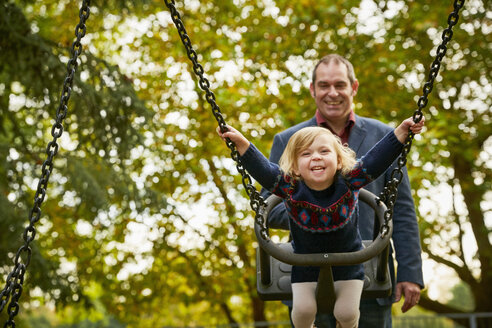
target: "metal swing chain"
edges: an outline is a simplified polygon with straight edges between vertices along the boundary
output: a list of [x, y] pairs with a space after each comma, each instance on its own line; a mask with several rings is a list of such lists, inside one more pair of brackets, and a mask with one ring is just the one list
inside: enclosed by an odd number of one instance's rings
[[47, 157], [42, 166], [42, 175], [38, 183], [33, 206], [29, 214], [29, 224], [26, 228], [23, 234], [24, 245], [19, 248], [14, 259], [14, 268], [7, 278], [6, 284], [4, 288], [0, 293], [0, 312], [2, 312], [5, 306], [10, 299], [8, 307], [9, 320], [5, 323], [4, 327], [15, 327], [14, 317], [18, 314], [20, 306], [18, 302], [23, 290], [24, 276], [31, 259], [32, 250], [30, 244], [35, 239], [36, 231], [34, 225], [40, 220], [41, 214], [41, 206], [45, 198], [49, 179], [53, 169], [53, 160], [58, 152], [59, 147], [56, 140], [60, 138], [63, 132], [63, 122], [67, 115], [68, 106], [67, 106], [71, 93], [75, 73], [78, 66], [77, 60], [82, 51], [81, 39], [86, 35], [86, 27], [85, 23], [89, 16], [90, 12], [90, 0], [83, 0], [79, 13], [80, 20], [75, 29], [75, 34], [76, 38], [71, 47], [71, 52], [72, 56], [67, 65], [67, 75], [63, 84], [59, 105], [56, 112], [56, 120], [52, 127], [51, 132], [53, 139], [48, 144], [46, 150]]
[[[180, 15], [175, 6], [175, 0], [165, 0], [166, 5], [170, 11], [172, 19], [177, 29], [182, 42], [186, 49], [187, 54], [193, 65], [194, 72], [199, 79], [199, 86], [206, 94], [206, 100], [210, 105], [214, 116], [217, 121], [221, 131], [227, 131], [226, 124], [220, 109], [215, 100], [215, 95], [210, 89], [210, 82], [204, 75], [204, 70], [201, 64], [199, 64], [196, 51], [194, 50], [190, 39], [185, 28]], [[264, 200], [254, 186], [250, 177], [243, 166], [240, 161], [240, 155], [236, 148], [234, 143], [226, 138], [226, 144], [231, 151], [231, 157], [236, 163], [236, 167], [242, 178], [242, 182], [247, 194], [250, 199], [250, 206], [255, 212], [255, 222], [260, 226], [261, 236], [265, 239], [269, 239], [266, 223], [262, 215], [262, 211], [266, 204]]]
[[[218, 106], [215, 101], [215, 95], [209, 90], [210, 85], [209, 81], [204, 77], [204, 71], [202, 66], [198, 63], [196, 51], [193, 48], [189, 37], [179, 14], [174, 5], [175, 0], [165, 0], [166, 5], [170, 10], [172, 19], [176, 26], [183, 44], [185, 46], [189, 58], [193, 64], [193, 69], [195, 73], [199, 78], [199, 84], [202, 90], [206, 91], [206, 98], [212, 108], [213, 113], [222, 131], [227, 130], [225, 122]], [[418, 101], [418, 108], [413, 115], [414, 122], [419, 123], [423, 116], [422, 110], [428, 104], [428, 96], [432, 90], [434, 81], [439, 71], [442, 60], [447, 50], [446, 44], [451, 40], [453, 34], [452, 27], [457, 24], [459, 17], [459, 12], [464, 4], [464, 0], [454, 0], [454, 11], [448, 16], [448, 27], [442, 32], [442, 41], [437, 50], [436, 57], [432, 64], [428, 79], [423, 88], [423, 94]], [[406, 164], [408, 154], [411, 148], [414, 135], [411, 130], [405, 141], [401, 155], [398, 161], [398, 166], [391, 172], [391, 179], [385, 186], [378, 199], [386, 203], [387, 209], [384, 214], [384, 222], [380, 229], [380, 236], [383, 237], [389, 232], [389, 222], [392, 218], [393, 214], [393, 209], [396, 199], [398, 186], [403, 178], [403, 169]], [[239, 160], [239, 155], [233, 143], [227, 140], [227, 145], [231, 150], [231, 156], [237, 163], [237, 169], [241, 173], [243, 180], [243, 184], [251, 200], [251, 207], [255, 210], [256, 214], [255, 221], [260, 224], [262, 236], [268, 240], [268, 234], [264, 220], [260, 213], [265, 203], [262, 198], [251, 183], [251, 179], [242, 166]]]
[[[420, 122], [423, 116], [422, 112], [428, 101], [428, 97], [432, 90], [434, 81], [437, 76], [443, 59], [447, 50], [447, 44], [452, 38], [453, 34], [452, 27], [457, 24], [459, 17], [459, 12], [464, 5], [465, 0], [454, 0], [454, 9], [448, 17], [448, 27], [442, 32], [442, 41], [436, 51], [436, 56], [431, 66], [427, 81], [423, 87], [423, 94], [419, 99], [417, 104], [418, 108], [413, 115], [413, 119], [415, 123]], [[384, 214], [384, 222], [380, 229], [380, 236], [383, 237], [389, 232], [389, 222], [393, 216], [393, 208], [396, 201], [397, 193], [397, 189], [403, 177], [403, 170], [407, 161], [407, 156], [411, 148], [412, 142], [414, 138], [414, 134], [410, 131], [404, 143], [403, 149], [398, 161], [398, 166], [391, 172], [391, 180], [387, 182], [378, 199], [387, 205], [387, 209]]]

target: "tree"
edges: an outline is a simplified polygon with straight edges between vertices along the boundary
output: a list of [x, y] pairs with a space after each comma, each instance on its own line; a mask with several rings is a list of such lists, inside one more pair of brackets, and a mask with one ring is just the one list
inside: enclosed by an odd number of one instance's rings
[[[23, 297], [25, 302], [35, 297], [33, 290], [39, 286], [45, 301], [54, 301], [59, 309], [68, 304], [95, 306], [88, 294], [95, 282], [104, 292], [98, 299], [112, 316], [132, 326], [220, 324], [287, 318], [283, 305], [262, 302], [255, 293], [253, 215], [227, 149], [215, 133], [216, 123], [205, 101], [174, 27], [162, 1], [110, 1], [92, 6], [83, 51], [65, 123], [66, 131], [45, 202]], [[356, 101], [356, 112], [392, 123], [410, 116], [432, 59], [429, 53], [434, 49], [451, 8], [448, 0], [426, 4], [416, 1], [333, 1], [328, 5], [313, 1], [209, 1], [176, 3], [227, 122], [239, 127], [266, 154], [276, 131], [311, 117], [314, 107], [307, 87], [314, 62], [325, 53], [338, 52], [352, 59], [361, 86]], [[420, 214], [422, 244], [428, 257], [453, 269], [470, 286], [478, 312], [492, 308], [485, 294], [490, 288], [490, 225], [486, 225], [490, 199], [490, 73], [489, 47], [490, 3], [467, 1], [437, 81], [426, 112], [428, 131], [414, 143], [410, 160], [410, 173]], [[0, 13], [0, 127], [0, 210], [7, 219], [0, 221], [2, 229], [0, 270], [5, 277], [20, 242], [24, 219], [33, 196], [32, 190], [50, 131], [50, 106], [57, 104], [78, 10], [74, 1], [2, 1]], [[437, 186], [452, 186], [457, 205], [447, 213], [428, 210]], [[464, 231], [479, 244], [475, 260], [464, 258]], [[440, 312], [457, 311], [435, 300], [422, 299], [423, 307]]]

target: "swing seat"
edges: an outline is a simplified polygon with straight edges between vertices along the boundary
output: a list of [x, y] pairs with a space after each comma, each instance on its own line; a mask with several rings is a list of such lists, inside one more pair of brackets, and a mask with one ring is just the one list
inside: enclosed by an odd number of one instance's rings
[[[292, 300], [291, 275], [292, 265], [284, 263], [271, 256], [266, 260], [270, 262], [266, 264], [270, 268], [265, 271], [270, 271], [270, 283], [264, 284], [262, 281], [262, 271], [258, 265], [257, 273], [257, 291], [260, 298], [265, 301], [284, 300]], [[379, 257], [374, 257], [363, 263], [365, 276], [363, 289], [362, 298], [383, 298], [391, 295], [392, 287], [390, 276], [389, 269], [386, 265], [386, 269], [385, 280], [381, 281], [377, 279], [377, 272]], [[286, 251], [293, 252], [292, 247], [290, 243], [282, 243], [278, 246]], [[256, 259], [257, 263], [261, 263], [260, 254], [262, 250], [258, 246], [256, 253]], [[372, 243], [372, 240], [364, 240], [363, 244], [365, 248]]]
[[[259, 244], [256, 254], [257, 268], [257, 290], [259, 297], [263, 300], [292, 300], [292, 292], [290, 278], [292, 265], [312, 265], [321, 267], [320, 277], [318, 281], [318, 286], [326, 286], [318, 289], [318, 302], [326, 302], [331, 304], [325, 304], [321, 307], [329, 311], [333, 303], [334, 298], [333, 279], [330, 266], [339, 265], [350, 265], [363, 263], [365, 275], [362, 298], [383, 298], [391, 295], [392, 287], [388, 265], [389, 243], [393, 227], [391, 219], [388, 223], [388, 232], [384, 235], [374, 234], [374, 240], [364, 240], [362, 250], [356, 252], [344, 253], [295, 254], [290, 243], [281, 243], [277, 244], [261, 236], [261, 227], [255, 222], [255, 231]], [[384, 223], [383, 219], [386, 206], [381, 202], [376, 202], [377, 196], [364, 189], [360, 189], [359, 199], [373, 208], [376, 214], [376, 220], [375, 229], [378, 229]], [[267, 205], [263, 214], [263, 218], [267, 223], [268, 212], [282, 201], [279, 197], [272, 195], [266, 200]]]

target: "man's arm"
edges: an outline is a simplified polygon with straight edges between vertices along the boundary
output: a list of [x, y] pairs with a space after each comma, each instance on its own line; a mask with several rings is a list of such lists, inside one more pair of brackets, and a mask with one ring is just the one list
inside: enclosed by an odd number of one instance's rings
[[[270, 228], [277, 229], [289, 230], [288, 214], [284, 204], [282, 202], [271, 210], [268, 216], [268, 225]], [[286, 145], [286, 141], [284, 142], [281, 137], [277, 134], [274, 138], [269, 160], [274, 163], [278, 163], [279, 160], [284, 150]], [[272, 194], [269, 191], [263, 188], [260, 193], [263, 198], [266, 199]]]
[[288, 215], [287, 211], [283, 202], [280, 203], [280, 204], [275, 207], [269, 212], [268, 217], [268, 223], [267, 223], [269, 228], [276, 229], [289, 230], [289, 222]]
[[[393, 215], [394, 231], [392, 236], [394, 249], [398, 265], [397, 270], [397, 280], [394, 287], [395, 291], [394, 297], [399, 298], [403, 293], [406, 303], [402, 306], [405, 310], [415, 305], [416, 293], [420, 293], [420, 289], [424, 286], [423, 280], [420, 241], [418, 226], [415, 211], [414, 201], [411, 193], [409, 180], [406, 168], [404, 168], [402, 181], [399, 186], [396, 202]], [[356, 125], [354, 126], [349, 139], [349, 145], [357, 152], [358, 156], [362, 156], [392, 128], [379, 121], [363, 117], [357, 116]], [[398, 162], [396, 162], [380, 177], [365, 188], [378, 195], [383, 190], [384, 182], [392, 179], [391, 175]], [[362, 211], [360, 214], [360, 228], [362, 236], [367, 239], [372, 238], [373, 223], [372, 218]], [[365, 204], [360, 204], [363, 208], [369, 210]], [[389, 268], [393, 269], [393, 260]]]
[[393, 240], [397, 265], [397, 283], [395, 293], [395, 300], [399, 301], [402, 295], [405, 299], [402, 309], [404, 313], [417, 304], [420, 298], [420, 289], [424, 287], [422, 268], [421, 250], [419, 230], [415, 212], [414, 202], [411, 193], [410, 184], [406, 168], [404, 168], [403, 178], [398, 189], [397, 199], [394, 207], [393, 220], [394, 223]]

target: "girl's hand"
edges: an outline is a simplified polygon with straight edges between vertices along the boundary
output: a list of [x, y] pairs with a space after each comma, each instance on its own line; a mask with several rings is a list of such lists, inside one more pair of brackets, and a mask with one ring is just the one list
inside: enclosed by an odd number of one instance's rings
[[396, 128], [394, 132], [398, 140], [402, 143], [404, 143], [408, 135], [409, 130], [413, 132], [415, 134], [420, 134], [425, 123], [425, 118], [423, 115], [421, 121], [420, 120], [418, 124], [413, 121], [413, 118], [409, 118], [405, 120]]
[[235, 145], [238, 151], [241, 156], [246, 152], [250, 145], [250, 143], [239, 131], [232, 127], [228, 125], [226, 125], [227, 131], [222, 133], [219, 126], [216, 130], [218, 134], [225, 142], [225, 138], [229, 138]]

